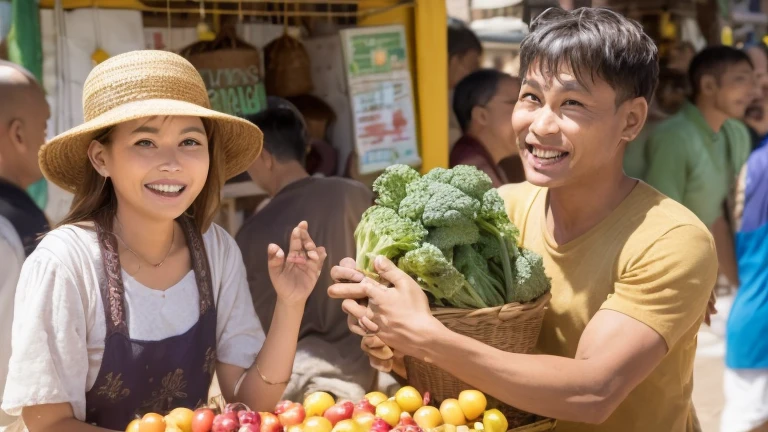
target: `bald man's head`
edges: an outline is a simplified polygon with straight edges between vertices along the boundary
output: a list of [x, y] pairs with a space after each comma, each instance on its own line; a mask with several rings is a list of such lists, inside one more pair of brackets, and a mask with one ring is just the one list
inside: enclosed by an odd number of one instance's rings
[[0, 176], [15, 183], [21, 187], [25, 187], [37, 181], [41, 176], [37, 158], [37, 153], [46, 140], [46, 127], [50, 112], [43, 90], [32, 74], [16, 64], [0, 60]]

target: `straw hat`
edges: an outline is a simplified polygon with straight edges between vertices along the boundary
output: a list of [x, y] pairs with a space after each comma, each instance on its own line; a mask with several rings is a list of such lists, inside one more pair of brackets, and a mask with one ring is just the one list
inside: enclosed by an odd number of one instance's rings
[[142, 50], [130, 52], [113, 57], [95, 67], [89, 75], [84, 85], [83, 96], [83, 107], [85, 123], [58, 135], [42, 147], [39, 154], [40, 165], [46, 179], [73, 193], [82, 182], [89, 162], [87, 152], [90, 142], [105, 128], [124, 122], [151, 116], [194, 116], [206, 119], [214, 124], [213, 137], [214, 145], [223, 146], [225, 177], [229, 179], [245, 171], [258, 156], [262, 148], [263, 134], [256, 126], [245, 120], [212, 110], [204, 82], [195, 68], [181, 56], [165, 51]]

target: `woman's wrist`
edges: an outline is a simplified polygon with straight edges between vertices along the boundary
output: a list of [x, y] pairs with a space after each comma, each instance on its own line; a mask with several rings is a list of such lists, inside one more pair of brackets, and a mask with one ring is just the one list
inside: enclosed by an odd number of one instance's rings
[[278, 295], [276, 303], [275, 310], [276, 315], [278, 311], [282, 314], [286, 314], [289, 316], [295, 316], [302, 317], [303, 315], [306, 303], [306, 300], [299, 302], [292, 302], [286, 301], [282, 299]]

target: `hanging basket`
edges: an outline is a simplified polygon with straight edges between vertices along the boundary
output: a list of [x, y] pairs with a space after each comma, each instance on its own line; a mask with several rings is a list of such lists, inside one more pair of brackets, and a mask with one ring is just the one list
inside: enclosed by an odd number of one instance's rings
[[[534, 302], [524, 304], [514, 303], [498, 307], [474, 310], [453, 308], [433, 308], [432, 313], [440, 322], [453, 332], [472, 338], [497, 349], [512, 353], [529, 354], [533, 352], [537, 343], [547, 305], [551, 297], [549, 291]], [[409, 383], [421, 392], [429, 392], [438, 405], [445, 399], [457, 397], [461, 391], [473, 388], [452, 375], [433, 365], [412, 357], [405, 357], [405, 364]], [[498, 408], [508, 418], [510, 429], [535, 423], [546, 419], [522, 411], [489, 397], [488, 402], [489, 408]]]
[[309, 55], [301, 42], [287, 34], [286, 34], [271, 42], [264, 48], [265, 70], [265, 80], [267, 94], [286, 98], [312, 93], [313, 87]]

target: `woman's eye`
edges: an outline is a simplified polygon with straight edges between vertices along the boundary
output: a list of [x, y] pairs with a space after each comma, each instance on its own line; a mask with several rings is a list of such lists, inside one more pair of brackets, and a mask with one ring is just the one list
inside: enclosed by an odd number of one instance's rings
[[147, 140], [141, 140], [135, 143], [137, 144], [134, 145], [141, 147], [152, 147], [153, 145], [153, 143], [151, 141]]
[[522, 96], [521, 100], [526, 100], [534, 102], [539, 102], [539, 99], [534, 95], [530, 93], [526, 93]]
[[182, 141], [181, 145], [184, 146], [197, 146], [201, 144], [197, 141], [193, 139], [187, 139], [183, 141]]

